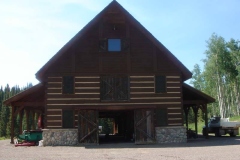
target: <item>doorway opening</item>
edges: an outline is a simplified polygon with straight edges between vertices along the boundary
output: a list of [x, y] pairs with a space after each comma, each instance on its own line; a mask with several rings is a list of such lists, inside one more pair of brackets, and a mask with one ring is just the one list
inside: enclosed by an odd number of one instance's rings
[[121, 111], [99, 111], [99, 143], [112, 143], [131, 142], [135, 142], [134, 137], [134, 111], [132, 110], [123, 110]]

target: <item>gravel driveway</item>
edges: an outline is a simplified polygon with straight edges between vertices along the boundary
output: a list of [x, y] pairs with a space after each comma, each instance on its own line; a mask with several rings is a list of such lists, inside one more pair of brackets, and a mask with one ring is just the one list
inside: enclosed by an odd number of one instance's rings
[[50, 146], [46, 147], [15, 147], [9, 143], [11, 140], [0, 140], [0, 159], [3, 160], [46, 160], [56, 160], [65, 159], [78, 160], [76, 159], [91, 160], [95, 159], [98, 160], [156, 160], [162, 159], [171, 160], [211, 160], [240, 160], [240, 137], [211, 137], [207, 140], [203, 138], [193, 139], [189, 140], [188, 143], [174, 144], [167, 144], [145, 145], [136, 145], [132, 143], [103, 144], [96, 146], [89, 146], [81, 147], [83, 146], [71, 147], [54, 147]]

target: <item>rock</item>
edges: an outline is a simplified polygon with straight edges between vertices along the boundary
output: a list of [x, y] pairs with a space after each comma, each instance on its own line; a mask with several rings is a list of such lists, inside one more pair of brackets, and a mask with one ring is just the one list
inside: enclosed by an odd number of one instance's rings
[[76, 145], [78, 142], [78, 133], [77, 129], [72, 130], [66, 129], [48, 129], [43, 131], [43, 145], [46, 146], [52, 146], [54, 145], [59, 146], [57, 145], [63, 146], [67, 146]]
[[187, 142], [186, 132], [186, 128], [181, 126], [179, 127], [164, 127], [166, 128], [160, 127], [156, 127], [156, 141], [159, 143], [176, 143]]

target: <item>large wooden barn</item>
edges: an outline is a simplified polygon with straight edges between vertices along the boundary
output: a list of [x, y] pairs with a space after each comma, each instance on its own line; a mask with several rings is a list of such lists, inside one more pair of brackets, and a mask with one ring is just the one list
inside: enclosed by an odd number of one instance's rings
[[[36, 73], [36, 77], [41, 83], [5, 101], [5, 104], [12, 107], [12, 137], [11, 142], [13, 142], [14, 130], [14, 119], [18, 116], [22, 119], [23, 113], [39, 114], [43, 115], [44, 123], [43, 135], [44, 145], [75, 145], [80, 143], [87, 144], [92, 143], [97, 144], [101, 143], [101, 138], [99, 134], [99, 119], [106, 118], [112, 119], [113, 127], [113, 131], [112, 135], [104, 136], [110, 140], [115, 136], [124, 141], [133, 141], [137, 144], [158, 143], [187, 142], [186, 129], [184, 126], [184, 111], [186, 114], [191, 106], [196, 114], [199, 108], [204, 111], [207, 123], [207, 104], [213, 102], [214, 99], [184, 83], [187, 80], [192, 76], [191, 72], [162, 44], [117, 2], [114, 0], [80, 31], [65, 45]], [[29, 125], [26, 129], [30, 129]]]

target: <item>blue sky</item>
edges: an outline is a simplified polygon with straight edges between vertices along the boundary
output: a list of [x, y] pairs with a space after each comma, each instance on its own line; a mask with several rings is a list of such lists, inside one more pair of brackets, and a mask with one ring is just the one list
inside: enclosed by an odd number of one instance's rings
[[[35, 78], [35, 73], [66, 43], [107, 5], [113, 0], [18, 0], [1, 0], [0, 5], [0, 85], [4, 86], [8, 83], [11, 86], [17, 85], [24, 86], [28, 83], [38, 84], [38, 82]], [[203, 67], [202, 61], [206, 47], [206, 42], [213, 33], [223, 36], [227, 42], [231, 38], [240, 39], [240, 23], [239, 19], [240, 15], [240, 0], [200, 0], [146, 0], [118, 0], [119, 3], [126, 9], [166, 47], [191, 71], [196, 63]]]

